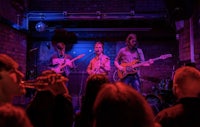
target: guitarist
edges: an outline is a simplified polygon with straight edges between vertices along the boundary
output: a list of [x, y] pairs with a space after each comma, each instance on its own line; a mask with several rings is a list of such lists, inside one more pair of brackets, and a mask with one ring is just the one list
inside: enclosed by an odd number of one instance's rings
[[65, 62], [66, 66], [67, 67], [61, 68], [59, 69], [61, 69], [60, 72], [62, 75], [67, 76], [69, 75], [71, 67], [72, 69], [73, 67], [73, 63], [69, 61], [73, 58], [70, 56], [71, 55], [65, 53], [65, 44], [62, 42], [57, 42], [56, 48], [55, 48], [57, 52], [57, 53], [52, 56], [52, 64], [57, 64], [54, 62], [56, 59], [60, 59], [60, 62], [56, 63], [59, 64], [64, 64]]
[[94, 47], [95, 55], [96, 55], [90, 62], [87, 68], [87, 72], [89, 75], [98, 74], [103, 74], [107, 76], [108, 76], [108, 74], [110, 70], [110, 59], [107, 55], [103, 54], [103, 43], [98, 41], [99, 42], [96, 42]]
[[[68, 78], [68, 76], [70, 72], [74, 67], [74, 63], [70, 61], [72, 59], [71, 55], [65, 53], [67, 47], [66, 47], [69, 42], [71, 42], [71, 40], [75, 40], [74, 38], [76, 38], [75, 35], [73, 37], [70, 35], [69, 37], [69, 32], [65, 31], [67, 30], [61, 29], [57, 29], [54, 34], [52, 38], [52, 44], [56, 52], [56, 53], [52, 55], [51, 60], [51, 67], [52, 65], [54, 69], [55, 68], [60, 66], [58, 65], [65, 65], [62, 69], [61, 67], [59, 73]], [[58, 68], [56, 68], [58, 69], [60, 69]]]
[[[118, 53], [115, 59], [114, 64], [118, 70], [123, 72], [128, 70], [127, 69], [125, 66], [122, 66], [123, 63], [130, 63], [134, 61], [137, 63], [144, 62], [145, 60], [144, 55], [142, 49], [138, 48], [137, 47], [137, 39], [136, 34], [131, 33], [131, 34], [128, 35], [126, 39], [126, 47], [121, 48]], [[119, 80], [121, 81], [129, 85], [130, 85], [139, 92], [141, 92], [141, 84], [139, 76], [139, 68], [132, 68], [129, 70], [133, 70], [134, 71], [130, 71], [130, 73], [126, 75], [126, 76]], [[154, 62], [150, 60], [145, 66], [150, 66], [148, 65]]]

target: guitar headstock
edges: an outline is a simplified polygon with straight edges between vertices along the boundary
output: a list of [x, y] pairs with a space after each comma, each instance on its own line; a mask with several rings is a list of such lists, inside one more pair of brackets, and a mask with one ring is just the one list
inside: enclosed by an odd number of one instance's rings
[[79, 54], [81, 55], [77, 56], [78, 59], [82, 58], [82, 57], [86, 55], [84, 54]]
[[163, 59], [164, 59], [172, 57], [172, 54], [165, 54], [163, 55], [162, 55], [158, 58]]

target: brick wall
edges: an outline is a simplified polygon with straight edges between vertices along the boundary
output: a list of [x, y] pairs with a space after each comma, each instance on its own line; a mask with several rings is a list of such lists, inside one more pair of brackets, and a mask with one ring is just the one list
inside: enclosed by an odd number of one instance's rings
[[[191, 60], [191, 56], [190, 46], [191, 48], [190, 41], [190, 26], [189, 19], [185, 19], [187, 20], [184, 20], [184, 28], [180, 31], [179, 48], [179, 59], [184, 63], [186, 64], [190, 62]], [[200, 29], [199, 14], [200, 10], [199, 8], [200, 4], [200, 0], [198, 4], [197, 4], [193, 14], [191, 18], [192, 20], [193, 27], [194, 39], [194, 56], [196, 67], [200, 69], [200, 31], [199, 33]]]
[[[17, 23], [18, 23], [17, 18], [17, 14], [21, 15], [21, 12], [19, 12], [11, 5], [11, 1], [0, 0], [0, 53], [4, 53], [7, 54], [12, 57], [18, 62], [20, 66], [20, 70], [24, 73], [26, 73], [26, 59], [27, 41], [26, 34], [18, 30], [13, 28], [13, 25]], [[19, 20], [19, 22], [20, 24], [21, 20]]]
[[190, 33], [189, 20], [185, 20], [184, 23], [184, 27], [182, 31], [180, 32], [179, 45], [179, 57], [181, 61], [185, 61], [190, 60]]
[[200, 70], [200, 17], [199, 19], [200, 15], [200, 7], [199, 9], [200, 5], [200, 1], [199, 0], [196, 6], [196, 9], [194, 13], [193, 20], [194, 28], [193, 26], [194, 30], [194, 43], [195, 41], [194, 46], [195, 44], [194, 48], [195, 46], [195, 60], [197, 68], [199, 68]]
[[17, 31], [12, 28], [8, 27], [10, 26], [5, 26], [4, 24], [0, 24], [0, 53], [4, 53], [7, 54], [13, 58], [18, 62], [23, 73], [27, 72], [26, 71], [26, 52], [27, 48], [26, 37], [24, 34]]

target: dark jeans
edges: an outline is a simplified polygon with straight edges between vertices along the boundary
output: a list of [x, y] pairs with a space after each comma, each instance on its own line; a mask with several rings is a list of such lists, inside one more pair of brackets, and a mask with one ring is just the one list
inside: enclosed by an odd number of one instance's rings
[[123, 82], [127, 84], [127, 85], [131, 85], [133, 88], [139, 92], [141, 92], [141, 84], [140, 79], [138, 74], [132, 74], [128, 75], [122, 79], [120, 80]]

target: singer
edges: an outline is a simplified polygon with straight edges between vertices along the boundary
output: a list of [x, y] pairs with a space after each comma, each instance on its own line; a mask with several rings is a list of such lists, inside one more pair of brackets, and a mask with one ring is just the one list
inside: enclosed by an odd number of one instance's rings
[[98, 74], [103, 74], [107, 76], [108, 76], [108, 75], [110, 71], [110, 59], [107, 55], [103, 54], [103, 43], [99, 41], [95, 43], [94, 50], [96, 56], [92, 59], [91, 60], [87, 68], [87, 72], [89, 75]]

